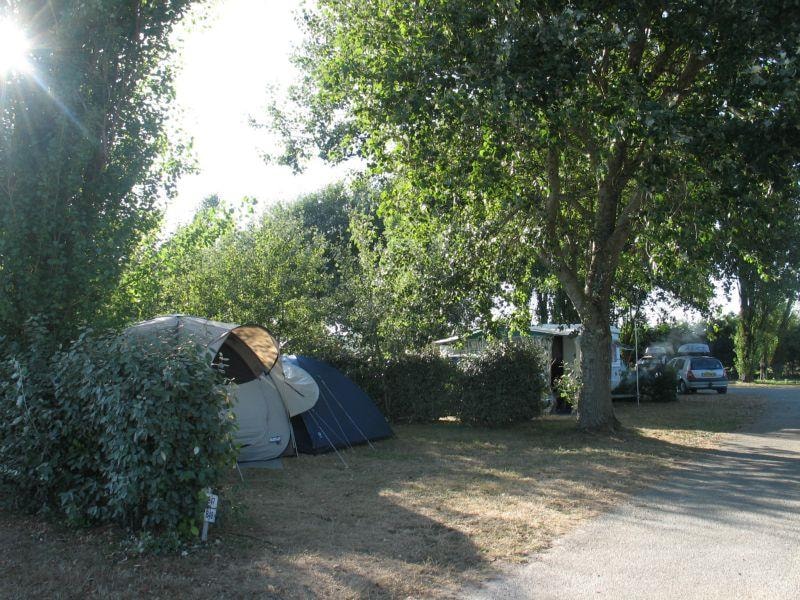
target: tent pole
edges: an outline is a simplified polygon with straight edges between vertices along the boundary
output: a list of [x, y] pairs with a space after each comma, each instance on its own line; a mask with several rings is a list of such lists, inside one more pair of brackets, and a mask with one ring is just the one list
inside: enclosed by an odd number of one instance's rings
[[[296, 458], [299, 458], [299, 452], [297, 444], [294, 430], [294, 426], [292, 423], [292, 418], [289, 412], [285, 405], [284, 406], [286, 414], [290, 427], [290, 440], [292, 444], [293, 450], [294, 448]], [[280, 391], [279, 394], [280, 397]]]
[[326, 403], [340, 431], [343, 440], [349, 449], [352, 449], [352, 445], [351, 445], [345, 432], [341, 424], [334, 411], [329, 408], [331, 408], [327, 398], [324, 393], [321, 393], [321, 397], [323, 398]]
[[355, 422], [329, 387], [325, 381], [324, 378], [320, 377], [320, 382], [324, 385], [326, 389], [331, 395], [348, 418], [356, 429], [361, 435], [370, 447], [371, 449], [375, 450], [375, 447]]
[[291, 433], [290, 438], [295, 452], [296, 458], [299, 458], [299, 452], [298, 447], [296, 441], [294, 430], [294, 426], [291, 423], [291, 417], [289, 417], [290, 423], [290, 429]]
[[297, 446], [296, 441], [294, 430], [294, 426], [292, 423], [292, 418], [290, 414], [288, 409], [285, 404], [279, 390], [278, 389], [278, 394], [282, 401], [287, 419], [289, 423], [290, 429], [290, 440], [295, 453], [296, 458], [299, 458], [299, 451]]
[[239, 475], [242, 482], [244, 482], [245, 481], [240, 467], [239, 464], [238, 459], [235, 463], [236, 469]]
[[[319, 422], [317, 425], [320, 423], [330, 431], [331, 435], [336, 435], [334, 430], [326, 420], [316, 410], [316, 405], [313, 410], [315, 411], [315, 415]], [[341, 440], [343, 444], [349, 446], [346, 439]]]
[[336, 454], [340, 461], [341, 461], [345, 468], [349, 468], [349, 466], [343, 458], [341, 454], [332, 442], [323, 428], [319, 427], [319, 423], [317, 421], [317, 417], [314, 413], [314, 409], [312, 408], [307, 412], [315, 422], [325, 437], [331, 447]]

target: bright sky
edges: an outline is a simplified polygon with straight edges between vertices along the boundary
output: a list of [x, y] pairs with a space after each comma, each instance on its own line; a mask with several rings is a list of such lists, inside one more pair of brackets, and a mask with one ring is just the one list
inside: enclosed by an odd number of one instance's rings
[[[665, 316], [679, 321], [696, 322], [704, 319], [703, 315], [696, 310], [682, 307], [678, 301], [658, 301], [653, 305], [649, 305], [644, 308], [644, 313], [649, 321], [653, 323], [658, 322]], [[716, 292], [715, 297], [712, 302], [712, 310], [726, 314], [730, 312], [739, 313], [739, 295], [737, 286], [732, 286], [730, 293], [727, 297], [721, 281], [713, 280]]]
[[261, 154], [278, 150], [277, 139], [268, 131], [251, 127], [248, 123], [250, 116], [264, 122], [270, 85], [285, 89], [297, 75], [289, 59], [293, 46], [303, 39], [293, 13], [301, 4], [297, 0], [216, 0], [211, 3], [208, 17], [200, 22], [185, 25], [180, 63], [183, 67], [176, 81], [177, 107], [181, 113], [176, 124], [191, 136], [199, 172], [182, 178], [178, 186], [178, 197], [167, 206], [167, 225], [170, 229], [190, 218], [203, 198], [215, 193], [233, 205], [246, 196], [257, 198], [261, 207], [282, 200], [290, 200], [345, 177], [348, 168], [342, 166], [334, 168], [316, 161], [302, 175], [294, 176], [288, 167], [265, 164]]

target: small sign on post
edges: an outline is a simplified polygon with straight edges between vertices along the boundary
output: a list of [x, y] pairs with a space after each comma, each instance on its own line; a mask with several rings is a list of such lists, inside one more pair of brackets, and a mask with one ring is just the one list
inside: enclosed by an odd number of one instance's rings
[[209, 488], [206, 492], [208, 500], [206, 508], [204, 512], [204, 518], [201, 536], [201, 541], [206, 543], [208, 535], [208, 529], [209, 523], [215, 523], [218, 504], [218, 495], [213, 494]]

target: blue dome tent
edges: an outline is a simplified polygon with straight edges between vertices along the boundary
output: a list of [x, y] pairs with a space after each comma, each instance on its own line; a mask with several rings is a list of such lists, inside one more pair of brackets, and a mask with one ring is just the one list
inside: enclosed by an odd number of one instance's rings
[[298, 366], [311, 375], [319, 387], [319, 397], [313, 408], [291, 418], [298, 451], [305, 453], [314, 454], [327, 452], [390, 437], [394, 435], [385, 418], [364, 391], [342, 373], [330, 365], [312, 358], [303, 356], [283, 356], [284, 366], [290, 369], [292, 365]]

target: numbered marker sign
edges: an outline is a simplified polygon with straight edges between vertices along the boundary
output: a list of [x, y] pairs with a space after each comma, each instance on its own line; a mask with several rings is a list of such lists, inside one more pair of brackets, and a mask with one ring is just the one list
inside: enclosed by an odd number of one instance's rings
[[208, 494], [208, 501], [204, 516], [204, 520], [208, 523], [215, 523], [218, 504], [218, 495], [212, 494]]

